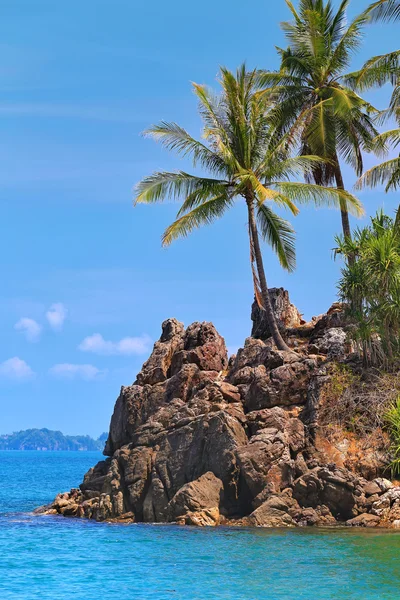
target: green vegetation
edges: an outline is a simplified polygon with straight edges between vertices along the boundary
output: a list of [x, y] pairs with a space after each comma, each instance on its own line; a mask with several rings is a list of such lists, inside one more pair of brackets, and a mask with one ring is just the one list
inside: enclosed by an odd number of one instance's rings
[[331, 363], [328, 367], [329, 378], [322, 388], [321, 393], [318, 420], [319, 425], [326, 436], [333, 440], [338, 430], [350, 433], [364, 440], [368, 439], [371, 444], [389, 454], [393, 453], [390, 449], [390, 439], [383, 433], [384, 429], [393, 441], [394, 437], [387, 418], [388, 412], [400, 396], [400, 372], [389, 373], [376, 369], [361, 372], [343, 364]]
[[[383, 86], [388, 83], [393, 84], [393, 93], [387, 110], [381, 111], [380, 115], [383, 121], [394, 117], [400, 126], [400, 49], [389, 54], [376, 56], [367, 61], [360, 71], [352, 74], [349, 79], [349, 85], [360, 90]], [[395, 190], [400, 186], [400, 159], [396, 157], [374, 167], [366, 172], [360, 179], [357, 185], [360, 189], [365, 186], [373, 187], [386, 183], [386, 191]], [[382, 0], [374, 5], [370, 12], [373, 21], [391, 19], [400, 20], [400, 2], [391, 0]], [[383, 145], [391, 144], [394, 149], [400, 144], [400, 129], [396, 128], [378, 135], [375, 141]]]
[[392, 473], [392, 477], [399, 475], [400, 471], [400, 393], [397, 398], [390, 406], [384, 415], [384, 420], [388, 430], [391, 440], [391, 444], [390, 451], [393, 459], [389, 465]]
[[[366, 11], [348, 24], [346, 17], [347, 1], [342, 2], [336, 12], [331, 1], [313, 0], [300, 0], [297, 11], [290, 1], [286, 1], [294, 19], [290, 22], [281, 23], [289, 44], [286, 49], [278, 49], [281, 59], [281, 66], [278, 72], [261, 71], [258, 79], [265, 92], [278, 98], [271, 115], [277, 137], [286, 134], [294, 151], [299, 149], [301, 153], [316, 155], [329, 160], [315, 166], [311, 174], [313, 180], [320, 185], [329, 185], [333, 183], [340, 189], [345, 189], [340, 162], [342, 160], [352, 166], [360, 177], [363, 171], [363, 151], [378, 147], [376, 141], [378, 133], [372, 117], [379, 112], [346, 84], [347, 72], [351, 59], [365, 35], [365, 25], [369, 19]], [[345, 237], [351, 237], [347, 200], [341, 198], [342, 229]]]
[[164, 122], [148, 130], [147, 134], [163, 144], [167, 148], [192, 158], [193, 164], [201, 166], [214, 177], [197, 176], [183, 172], [156, 172], [142, 180], [137, 187], [136, 203], [150, 203], [162, 201], [169, 197], [184, 200], [175, 221], [163, 234], [163, 244], [168, 245], [176, 238], [188, 235], [193, 229], [212, 222], [221, 216], [232, 206], [235, 199], [242, 198], [246, 204], [249, 222], [250, 250], [256, 296], [265, 309], [269, 325], [278, 349], [289, 350], [278, 329], [270, 301], [259, 241], [259, 235], [274, 249], [284, 269], [293, 270], [295, 263], [293, 231], [289, 223], [275, 213], [271, 206], [288, 209], [295, 216], [299, 210], [295, 204], [308, 202], [340, 206], [343, 201], [357, 214], [361, 214], [361, 205], [355, 197], [343, 190], [289, 180], [294, 176], [311, 174], [323, 160], [314, 155], [290, 156], [288, 138], [284, 136], [277, 140], [271, 127], [270, 112], [272, 105], [268, 95], [258, 93], [256, 87], [257, 72], [246, 72], [243, 65], [235, 75], [223, 67], [220, 73], [222, 91], [218, 96], [204, 86], [194, 84], [193, 89], [199, 101], [202, 120], [204, 142], [197, 141], [177, 124]]
[[[264, 311], [278, 349], [289, 350], [276, 324], [271, 305], [260, 244], [260, 238], [267, 242], [279, 258], [282, 267], [290, 271], [295, 267], [294, 229], [274, 210], [285, 208], [295, 217], [300, 203], [331, 204], [341, 209], [343, 237], [337, 239], [337, 250], [346, 260], [339, 286], [340, 297], [348, 304], [353, 327], [352, 338], [365, 363], [393, 368], [399, 355], [400, 317], [400, 285], [399, 214], [393, 219], [379, 212], [368, 227], [351, 232], [349, 213], [362, 214], [361, 203], [345, 189], [342, 173], [343, 162], [349, 164], [358, 176], [357, 189], [386, 183], [386, 191], [395, 190], [400, 184], [400, 158], [395, 157], [374, 167], [363, 174], [363, 154], [368, 151], [383, 156], [391, 144], [395, 149], [400, 143], [400, 128], [381, 133], [377, 128], [389, 118], [395, 118], [400, 125], [400, 50], [370, 58], [358, 72], [348, 72], [352, 58], [366, 38], [368, 27], [376, 21], [400, 20], [400, 0], [378, 0], [348, 23], [346, 13], [351, 0], [342, 0], [336, 8], [332, 0], [298, 0], [298, 7], [285, 0], [293, 19], [281, 24], [288, 43], [287, 49], [278, 49], [280, 64], [278, 71], [238, 69], [236, 75], [224, 68], [220, 70], [221, 93], [216, 94], [203, 85], [193, 85], [203, 123], [203, 141], [198, 141], [176, 123], [163, 122], [147, 131], [148, 135], [182, 156], [191, 158], [194, 167], [200, 167], [208, 176], [177, 172], [157, 172], [143, 179], [137, 186], [136, 203], [154, 203], [170, 198], [183, 201], [176, 219], [163, 234], [163, 244], [167, 245], [202, 225], [211, 223], [225, 213], [238, 198], [244, 200], [248, 216], [251, 263], [256, 299]], [[378, 110], [363, 98], [364, 91], [387, 84], [394, 86], [391, 101], [387, 110]]]
[[55, 450], [72, 451], [102, 451], [108, 434], [104, 433], [96, 440], [88, 436], [65, 436], [59, 431], [54, 431], [44, 428], [42, 429], [31, 429], [0, 436], [0, 450], [46, 450], [51, 451]]
[[[370, 226], [355, 231], [353, 240], [337, 238], [338, 246], [336, 252], [343, 254], [347, 259], [347, 264], [342, 270], [342, 275], [338, 286], [340, 296], [347, 304], [353, 326], [350, 333], [358, 351], [362, 354], [366, 365], [382, 365], [392, 367], [396, 366], [400, 347], [400, 210], [395, 219], [389, 217], [381, 211], [371, 220]], [[353, 264], [348, 261], [349, 256], [355, 256], [356, 260]]]
[[400, 0], [379, 0], [370, 6], [369, 10], [372, 21], [400, 20]]

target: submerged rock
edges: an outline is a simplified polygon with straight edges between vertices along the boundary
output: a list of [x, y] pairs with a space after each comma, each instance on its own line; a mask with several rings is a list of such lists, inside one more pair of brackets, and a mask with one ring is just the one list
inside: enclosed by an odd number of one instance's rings
[[[93, 519], [214, 526], [222, 522], [267, 527], [326, 525], [345, 523], [352, 526], [387, 525], [400, 522], [400, 489], [384, 478], [367, 481], [354, 470], [345, 467], [339, 453], [334, 454], [318, 431], [318, 413], [320, 393], [329, 377], [324, 364], [345, 354], [344, 320], [337, 306], [330, 313], [312, 321], [299, 336], [297, 355], [276, 350], [266, 334], [254, 329], [262, 322], [253, 308], [254, 334], [264, 339], [248, 338], [244, 346], [229, 363], [225, 343], [211, 323], [195, 323], [186, 328], [174, 318], [163, 322], [161, 337], [132, 385], [122, 388], [116, 403], [104, 452], [107, 458], [89, 470], [79, 488], [57, 496], [53, 503], [38, 510], [43, 513]], [[291, 337], [296, 327], [303, 328], [300, 314], [290, 303], [287, 291], [275, 290], [275, 307], [280, 315], [282, 327], [289, 328]]]

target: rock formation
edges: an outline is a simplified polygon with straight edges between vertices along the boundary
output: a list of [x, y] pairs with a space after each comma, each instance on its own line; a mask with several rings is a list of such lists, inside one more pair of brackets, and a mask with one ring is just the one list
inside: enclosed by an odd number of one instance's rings
[[290, 345], [297, 350], [297, 355], [275, 350], [271, 340], [255, 330], [260, 320], [253, 307], [254, 334], [229, 362], [224, 341], [211, 323], [194, 323], [187, 328], [173, 318], [163, 323], [161, 336], [133, 385], [122, 388], [116, 403], [104, 454], [108, 457], [89, 470], [79, 488], [57, 496], [52, 504], [42, 508], [38, 512], [95, 519], [158, 523], [165, 522], [210, 526], [222, 523], [274, 527], [287, 526], [347, 524], [375, 526], [400, 525], [400, 489], [381, 476], [384, 464], [378, 460], [366, 469], [363, 460], [350, 456], [350, 449], [332, 445], [319, 433], [318, 416], [321, 390], [329, 379], [329, 366], [333, 360], [348, 360], [344, 316], [339, 305], [310, 323], [304, 323], [284, 290], [278, 290], [276, 305]]
[[[298, 310], [290, 301], [288, 292], [282, 288], [270, 288], [269, 293], [273, 309], [280, 329], [283, 330], [297, 327], [304, 323], [301, 315]], [[259, 339], [266, 340], [272, 336], [265, 316], [265, 311], [260, 308], [255, 300], [252, 307], [251, 318], [253, 322], [252, 332], [251, 333], [252, 337]]]

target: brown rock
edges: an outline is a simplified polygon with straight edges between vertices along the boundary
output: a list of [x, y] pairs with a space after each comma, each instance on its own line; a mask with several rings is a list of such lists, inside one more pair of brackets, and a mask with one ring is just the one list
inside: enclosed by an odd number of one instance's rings
[[140, 385], [148, 384], [152, 385], [156, 383], [164, 381], [167, 377], [168, 373], [174, 353], [180, 350], [183, 346], [183, 340], [184, 328], [183, 324], [174, 319], [168, 319], [162, 325], [162, 334], [159, 341], [155, 343], [153, 351], [149, 359], [144, 364], [141, 371], [138, 375], [137, 382]]
[[[228, 366], [225, 342], [210, 323], [195, 323], [186, 329], [174, 318], [164, 322], [161, 336], [133, 385], [122, 388], [114, 409], [105, 453], [110, 456], [88, 471], [79, 489], [58, 495], [52, 504], [40, 510], [45, 513], [124, 522], [175, 522], [193, 525], [214, 526], [221, 522], [262, 526], [326, 525], [358, 517], [360, 522], [379, 520], [380, 525], [390, 526], [400, 520], [400, 489], [381, 477], [369, 482], [356, 476], [351, 456], [332, 443], [327, 449], [322, 442], [323, 432], [318, 432], [318, 409], [321, 389], [329, 374], [329, 360], [321, 366], [321, 358], [307, 355], [307, 336], [296, 337], [296, 327], [290, 328], [291, 344], [297, 344], [298, 354], [276, 351], [271, 343], [249, 338]], [[316, 344], [332, 328], [341, 326], [335, 320], [336, 311], [310, 325]]]
[[250, 525], [261, 527], [294, 527], [296, 524], [292, 517], [290, 516], [289, 511], [293, 506], [293, 500], [283, 495], [272, 495], [254, 511], [251, 514], [248, 519]]
[[329, 469], [320, 467], [316, 467], [305, 474], [294, 482], [293, 491], [293, 495], [302, 507], [315, 507], [323, 504], [327, 506], [335, 517], [341, 520], [346, 520], [353, 516], [356, 499], [353, 493], [354, 487], [354, 476], [349, 472], [344, 469]]
[[192, 526], [209, 527], [213, 527], [219, 525], [221, 518], [218, 508], [214, 508], [206, 509], [201, 511], [192, 513], [192, 512], [187, 513], [184, 517], [179, 518], [177, 521], [178, 524], [183, 524]]
[[364, 492], [366, 496], [371, 496], [375, 494], [381, 494], [382, 492], [381, 488], [376, 481], [369, 481], [364, 487]]
[[[223, 497], [223, 486], [222, 481], [215, 476], [212, 472], [208, 472], [195, 480], [183, 486], [177, 492], [167, 506], [168, 520], [173, 521], [179, 521], [183, 519], [188, 522], [195, 524], [200, 524], [199, 522], [193, 523], [196, 521], [212, 518], [215, 525], [219, 519], [219, 507]], [[208, 515], [203, 511], [209, 511]], [[207, 522], [208, 526], [211, 523]]]
[[196, 364], [200, 370], [209, 371], [221, 371], [227, 368], [228, 363], [227, 352], [224, 340], [218, 333], [215, 328], [211, 323], [194, 323], [187, 328], [183, 338], [183, 348], [174, 354], [171, 363], [171, 374], [173, 375], [179, 372], [183, 365], [188, 364]]
[[[287, 291], [282, 288], [271, 288], [269, 291], [273, 310], [278, 323], [281, 329], [290, 328], [294, 328], [300, 326], [303, 322], [300, 314], [296, 307], [290, 303], [289, 295]], [[265, 315], [265, 311], [261, 310], [256, 302], [253, 302], [251, 317], [253, 322], [252, 337], [265, 340], [271, 337], [271, 333]]]
[[217, 383], [218, 388], [222, 394], [223, 398], [226, 402], [235, 403], [240, 403], [241, 399], [239, 389], [235, 386], [225, 381]]
[[346, 521], [346, 525], [352, 527], [376, 527], [379, 523], [380, 519], [379, 516], [367, 513], [358, 515], [357, 517]]

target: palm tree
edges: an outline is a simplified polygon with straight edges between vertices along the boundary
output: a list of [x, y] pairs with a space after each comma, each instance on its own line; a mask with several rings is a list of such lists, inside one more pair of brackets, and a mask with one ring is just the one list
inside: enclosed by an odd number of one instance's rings
[[[320, 185], [336, 184], [339, 190], [345, 189], [340, 162], [342, 160], [351, 165], [359, 176], [363, 173], [363, 149], [371, 149], [378, 132], [370, 115], [377, 111], [345, 83], [345, 74], [352, 56], [359, 46], [363, 29], [369, 18], [366, 14], [360, 15], [347, 25], [345, 13], [350, 0], [343, 0], [335, 11], [331, 0], [299, 0], [298, 12], [290, 1], [286, 0], [294, 21], [281, 23], [290, 46], [286, 49], [278, 49], [282, 61], [279, 72], [261, 71], [258, 75], [258, 83], [265, 92], [276, 100], [276, 106], [270, 113], [278, 137], [284, 133], [288, 136], [290, 144], [302, 154], [313, 154], [329, 160], [314, 167], [311, 180]], [[351, 238], [351, 233], [347, 203], [343, 196], [340, 203], [343, 233], [346, 237]]]
[[[377, 165], [368, 170], [360, 177], [356, 183], [356, 188], [361, 189], [368, 187], [373, 188], [385, 183], [385, 191], [388, 192], [397, 190], [400, 186], [400, 157], [395, 157]], [[400, 129], [393, 129], [381, 134], [376, 138], [377, 140], [385, 143], [390, 142], [393, 146], [395, 148], [400, 145]]]
[[[361, 91], [375, 87], [380, 87], [390, 82], [393, 86], [393, 91], [388, 109], [381, 113], [382, 121], [394, 116], [400, 126], [400, 49], [387, 54], [376, 56], [367, 61], [359, 71], [349, 74], [347, 81], [352, 88]], [[357, 183], [358, 189], [367, 186], [374, 187], [380, 184], [386, 183], [386, 191], [395, 190], [400, 186], [400, 158], [396, 157], [374, 167], [369, 170], [361, 177]], [[369, 7], [366, 12], [369, 14], [371, 22], [379, 20], [400, 19], [400, 2], [392, 0], [380, 0]], [[376, 141], [382, 144], [391, 143], [395, 149], [400, 143], [400, 128], [388, 131], [376, 137]]]
[[163, 122], [148, 129], [147, 134], [163, 144], [167, 149], [176, 151], [183, 156], [190, 156], [194, 166], [198, 165], [210, 173], [210, 177], [193, 175], [182, 171], [172, 172], [157, 172], [143, 179], [136, 187], [136, 203], [153, 203], [170, 198], [183, 200], [176, 219], [166, 230], [162, 239], [163, 245], [169, 245], [174, 239], [187, 236], [191, 231], [220, 217], [240, 198], [244, 199], [247, 208], [252, 267], [256, 297], [266, 316], [276, 346], [282, 350], [289, 350], [279, 330], [271, 304], [260, 246], [260, 236], [272, 247], [284, 268], [290, 271], [295, 267], [294, 233], [289, 223], [273, 211], [272, 206], [288, 209], [294, 216], [298, 211], [295, 201], [338, 206], [344, 200], [357, 215], [363, 212], [359, 201], [347, 192], [289, 180], [293, 176], [311, 173], [322, 160], [314, 156], [290, 157], [283, 143], [272, 145], [270, 121], [268, 115], [269, 99], [256, 91], [256, 71], [246, 73], [244, 64], [235, 74], [221, 67], [221, 92], [218, 96], [204, 86], [194, 84], [193, 88], [199, 102], [199, 109], [203, 124], [203, 141], [196, 140], [177, 124]]
[[367, 9], [370, 17], [371, 21], [377, 21], [400, 20], [400, 0], [379, 0], [374, 3]]

